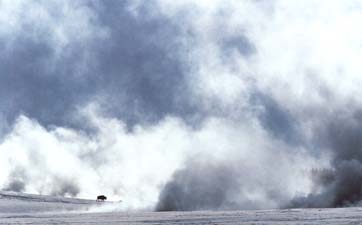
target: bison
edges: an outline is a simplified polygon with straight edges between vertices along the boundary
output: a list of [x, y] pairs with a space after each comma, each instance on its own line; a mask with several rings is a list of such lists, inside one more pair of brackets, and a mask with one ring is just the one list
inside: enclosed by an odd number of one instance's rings
[[97, 195], [97, 201], [104, 201], [108, 198], [107, 197], [103, 195], [99, 195], [98, 197]]

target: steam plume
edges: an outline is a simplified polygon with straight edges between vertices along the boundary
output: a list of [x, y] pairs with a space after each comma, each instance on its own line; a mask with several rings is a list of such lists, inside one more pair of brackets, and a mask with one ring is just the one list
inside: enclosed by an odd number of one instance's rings
[[26, 1], [2, 0], [0, 4], [0, 45], [2, 52], [0, 59], [0, 188], [6, 190], [92, 198], [102, 192], [112, 199], [123, 199], [122, 208], [143, 208], [161, 210], [238, 209], [288, 207], [332, 207], [360, 204], [362, 183], [361, 100], [362, 69], [360, 65], [362, 29], [360, 25], [362, 4], [356, 0], [318, 2], [311, 0], [300, 2], [283, 0], [267, 1], [173, 1], [169, 0], [135, 1]]

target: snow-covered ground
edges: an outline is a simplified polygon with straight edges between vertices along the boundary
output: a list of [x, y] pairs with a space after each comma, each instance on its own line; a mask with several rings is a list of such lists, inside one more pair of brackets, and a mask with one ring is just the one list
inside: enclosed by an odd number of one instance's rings
[[134, 225], [139, 224], [213, 224], [300, 224], [362, 224], [362, 208], [315, 209], [262, 210], [236, 211], [206, 211], [184, 212], [138, 212], [114, 211], [120, 203], [98, 203], [93, 200], [87, 200], [33, 195], [12, 193], [10, 192], [0, 192], [0, 224], [130, 224]]

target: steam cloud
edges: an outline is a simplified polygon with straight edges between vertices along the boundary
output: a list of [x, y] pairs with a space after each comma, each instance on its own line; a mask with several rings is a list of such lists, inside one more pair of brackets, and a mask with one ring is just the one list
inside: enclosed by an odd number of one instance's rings
[[356, 0], [319, 2], [308, 0], [298, 3], [286, 0], [264, 1], [173, 1], [169, 0], [137, 1], [25, 1], [2, 0], [0, 4], [0, 45], [3, 50], [0, 59], [0, 188], [4, 190], [92, 198], [101, 193], [113, 199], [123, 199], [121, 209], [142, 208], [159, 210], [244, 209], [287, 207], [334, 207], [360, 204], [362, 197], [362, 126], [361, 99], [362, 69], [360, 65], [362, 29], [360, 25], [362, 4]]
[[340, 207], [360, 204], [361, 200], [362, 176], [361, 146], [362, 148], [361, 135], [361, 112], [357, 108], [350, 111], [340, 112], [331, 119], [329, 118], [323, 121], [320, 139], [332, 153], [332, 169], [318, 170], [313, 171], [313, 175], [316, 191], [305, 197], [297, 198], [293, 200], [291, 206], [304, 207]]

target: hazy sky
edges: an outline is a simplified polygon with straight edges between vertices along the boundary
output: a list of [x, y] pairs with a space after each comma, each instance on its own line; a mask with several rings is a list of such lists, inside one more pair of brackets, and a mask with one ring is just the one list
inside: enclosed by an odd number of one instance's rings
[[0, 0], [0, 159], [0, 189], [92, 198], [98, 194], [104, 194], [114, 199], [124, 199], [121, 208], [142, 208], [164, 210], [230, 209], [337, 206], [359, 204], [362, 199], [362, 113], [361, 109], [362, 83], [362, 2], [358, 0], [303, 1], [283, 0], [218, 0], [208, 1], [174, 0], [124, 1], [72, 0], [57, 1], [47, 0]]

